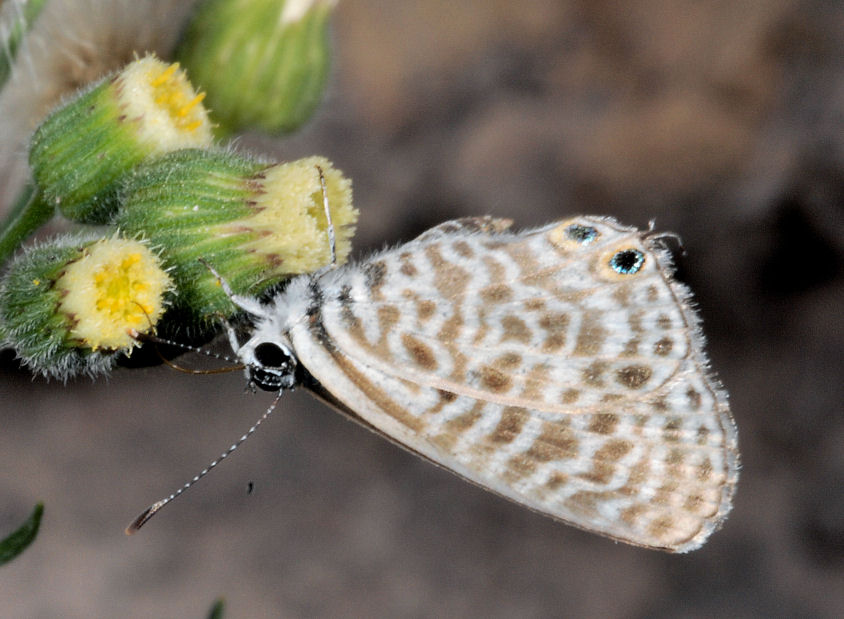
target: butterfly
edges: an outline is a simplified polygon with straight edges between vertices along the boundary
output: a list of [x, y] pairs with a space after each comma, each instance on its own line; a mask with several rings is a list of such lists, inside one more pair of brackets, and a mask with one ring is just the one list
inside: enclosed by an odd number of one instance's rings
[[267, 303], [232, 294], [232, 300], [254, 317], [249, 340], [240, 345], [232, 332], [229, 337], [252, 385], [280, 393], [300, 385], [372, 431], [475, 484], [554, 519], [634, 545], [674, 552], [687, 552], [702, 545], [730, 511], [739, 469], [737, 433], [724, 390], [710, 373], [699, 324], [686, 287], [674, 280], [670, 257], [662, 242], [666, 235], [624, 226], [610, 218], [582, 216], [519, 232], [510, 232], [511, 220], [481, 217], [447, 221], [405, 244], [376, 254], [366, 260], [294, 278]]

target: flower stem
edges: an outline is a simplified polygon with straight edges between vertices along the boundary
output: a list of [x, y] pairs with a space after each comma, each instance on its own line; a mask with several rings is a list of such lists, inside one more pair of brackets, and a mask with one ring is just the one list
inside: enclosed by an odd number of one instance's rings
[[26, 34], [40, 13], [47, 0], [29, 0], [22, 3], [20, 7], [16, 7], [17, 15], [10, 19], [3, 30], [2, 51], [0, 55], [0, 89], [12, 73], [12, 66], [20, 44]]
[[53, 205], [47, 203], [35, 189], [33, 185], [27, 185], [19, 196], [17, 201], [4, 222], [0, 226], [0, 266], [4, 263], [29, 236], [53, 217], [55, 210]]

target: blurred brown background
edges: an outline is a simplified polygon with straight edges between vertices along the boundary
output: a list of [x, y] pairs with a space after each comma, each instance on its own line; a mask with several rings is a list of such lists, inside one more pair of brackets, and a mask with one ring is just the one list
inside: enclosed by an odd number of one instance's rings
[[728, 617], [831, 617], [844, 615], [844, 312], [844, 121], [844, 12], [839, 1], [611, 1], [347, 0], [334, 19], [335, 69], [325, 103], [306, 130], [281, 142], [254, 135], [244, 145], [286, 158], [322, 153], [353, 178], [360, 215], [357, 255], [411, 238], [441, 220], [471, 214], [509, 216], [522, 228], [578, 213], [613, 215], [626, 224], [676, 231], [685, 242], [678, 275], [695, 290], [714, 367], [728, 389], [739, 429], [743, 466], [734, 512], [702, 550], [673, 557], [625, 546], [553, 522], [460, 481], [365, 432], [300, 392], [284, 396], [279, 412], [235, 456], [131, 539], [122, 530], [141, 508], [183, 483], [253, 423], [268, 402], [266, 395], [244, 396], [242, 375], [192, 377], [161, 368], [116, 371], [110, 381], [75, 381], [65, 386], [31, 378], [4, 352], [0, 384], [0, 532], [15, 528], [39, 499], [47, 504], [40, 538], [22, 557], [0, 569], [0, 617], [201, 617], [222, 594], [230, 617], [368, 616], [399, 617]]

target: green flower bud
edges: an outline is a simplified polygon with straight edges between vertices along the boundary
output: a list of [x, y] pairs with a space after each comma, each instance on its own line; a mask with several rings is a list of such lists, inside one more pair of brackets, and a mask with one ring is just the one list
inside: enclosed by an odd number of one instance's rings
[[309, 118], [321, 97], [329, 70], [330, 54], [328, 35], [328, 21], [337, 0], [210, 0], [201, 5], [192, 21], [178, 54], [194, 81], [208, 93], [208, 106], [214, 111], [220, 133], [259, 129], [272, 133], [288, 132], [297, 128]]
[[175, 282], [177, 293], [174, 305], [189, 314], [198, 328], [222, 316], [230, 317], [237, 311], [208, 267], [213, 267], [238, 294], [256, 296], [289, 275], [313, 271], [330, 263], [330, 248], [319, 173], [321, 168], [326, 182], [326, 194], [335, 231], [337, 260], [342, 263], [348, 256], [358, 212], [352, 205], [351, 182], [322, 157], [312, 157], [289, 163], [271, 165], [230, 152], [185, 150], [143, 164], [127, 175], [121, 198], [121, 207], [114, 221], [125, 234], [145, 238], [161, 250], [164, 261]]
[[52, 113], [36, 131], [31, 141], [29, 159], [35, 181], [44, 200], [59, 207], [62, 213], [72, 220], [85, 223], [106, 223], [116, 208], [117, 178], [145, 158], [184, 148], [209, 146], [212, 141], [212, 131], [202, 100], [204, 95], [195, 92], [178, 64], [167, 65], [151, 55], [128, 64], [120, 73], [102, 81]]
[[107, 372], [113, 365], [118, 352], [129, 354], [138, 343], [133, 334], [151, 331], [163, 313], [165, 293], [171, 288], [171, 280], [161, 266], [159, 258], [142, 242], [114, 237], [103, 239], [88, 235], [59, 238], [43, 245], [31, 247], [13, 261], [0, 284], [0, 342], [15, 349], [24, 363], [37, 373], [63, 380], [78, 374], [96, 375]]

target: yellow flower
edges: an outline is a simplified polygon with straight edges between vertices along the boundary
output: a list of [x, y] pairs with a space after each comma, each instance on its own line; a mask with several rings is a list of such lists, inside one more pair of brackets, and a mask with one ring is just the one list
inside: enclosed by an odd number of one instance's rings
[[158, 256], [140, 241], [117, 238], [99, 238], [89, 234], [62, 237], [43, 244], [29, 247], [14, 259], [0, 281], [0, 344], [13, 348], [21, 360], [36, 373], [63, 380], [81, 374], [93, 375], [105, 373], [113, 366], [119, 353], [129, 354], [138, 343], [132, 335], [151, 331], [164, 313], [166, 299], [171, 288], [171, 279], [161, 266]]
[[223, 150], [181, 150], [141, 164], [126, 177], [121, 196], [121, 206], [113, 222], [128, 236], [146, 239], [159, 249], [179, 291], [174, 303], [194, 317], [199, 328], [222, 315], [231, 316], [236, 310], [206, 265], [211, 265], [238, 294], [257, 295], [289, 276], [316, 270], [330, 263], [330, 248], [320, 175], [321, 170], [325, 180], [327, 200], [335, 233], [337, 261], [343, 263], [349, 255], [358, 214], [352, 203], [351, 182], [324, 157], [311, 157], [285, 164], [270, 164]]
[[202, 102], [204, 95], [195, 91], [178, 64], [168, 64], [151, 55], [133, 61], [117, 74], [84, 91], [51, 114], [36, 130], [30, 143], [29, 158], [40, 199], [47, 204], [57, 206], [66, 217], [81, 223], [107, 223], [117, 207], [117, 193], [121, 176], [143, 160], [175, 150], [210, 146], [213, 140], [211, 125]]
[[118, 101], [128, 119], [133, 119], [136, 125], [136, 138], [150, 146], [149, 155], [156, 155], [184, 148], [209, 146], [213, 140], [211, 126], [206, 110], [201, 104], [206, 94], [194, 91], [184, 71], [180, 69], [178, 63], [167, 64], [151, 55], [128, 64], [117, 77]]
[[247, 230], [251, 232], [250, 240], [240, 245], [240, 251], [266, 256], [270, 262], [276, 261], [285, 274], [296, 274], [314, 271], [330, 263], [327, 225], [318, 170], [322, 170], [325, 178], [327, 198], [336, 235], [337, 264], [345, 263], [351, 250], [351, 240], [359, 212], [352, 205], [352, 183], [324, 157], [313, 156], [267, 168], [261, 183], [261, 191], [256, 194], [251, 214], [218, 227], [218, 235], [235, 235]]
[[[18, 194], [29, 174], [25, 153], [27, 144], [33, 130], [59, 102], [66, 99], [79, 89], [122, 67], [145, 51], [169, 60], [197, 0], [49, 0], [24, 38], [14, 61], [10, 78], [0, 96], [0, 179], [0, 214], [5, 211]], [[9, 29], [7, 20], [18, 19], [19, 1], [2, 3], [0, 29]]]
[[161, 268], [157, 257], [146, 245], [134, 240], [111, 238], [93, 243], [84, 249], [80, 258], [70, 264], [56, 283], [56, 287], [64, 293], [59, 306], [59, 311], [72, 318], [73, 325], [69, 331], [70, 336], [89, 349], [131, 350], [137, 343], [132, 336], [133, 332], [143, 333], [151, 330], [164, 312], [164, 295], [171, 285], [170, 278]]

